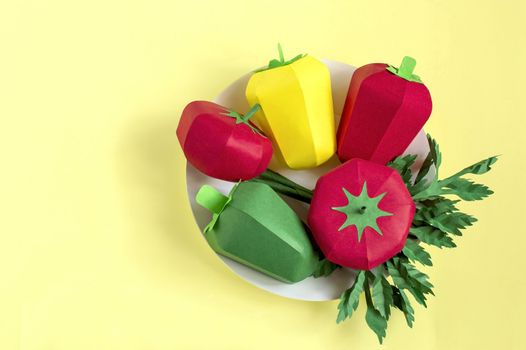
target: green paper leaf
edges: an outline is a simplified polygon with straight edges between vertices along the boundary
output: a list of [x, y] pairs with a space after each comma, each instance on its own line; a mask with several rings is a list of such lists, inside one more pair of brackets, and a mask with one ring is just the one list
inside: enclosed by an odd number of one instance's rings
[[405, 184], [409, 188], [413, 185], [411, 181], [412, 173], [410, 168], [414, 163], [417, 157], [416, 155], [407, 155], [403, 156], [399, 156], [392, 161], [386, 165], [396, 170], [401, 176]]
[[372, 298], [374, 305], [375, 309], [379, 312], [381, 316], [388, 320], [390, 316], [390, 308], [393, 303], [393, 296], [392, 287], [384, 276], [382, 271], [382, 273], [378, 273], [375, 278], [373, 283], [372, 290]]
[[437, 142], [432, 138], [430, 134], [427, 134], [427, 138], [430, 150], [419, 171], [415, 179], [415, 185], [421, 182], [425, 176], [429, 173], [432, 165], [434, 165], [436, 173], [435, 178], [438, 176], [438, 169], [440, 165], [441, 161], [441, 154]]
[[491, 157], [478, 162], [443, 180], [438, 180], [436, 179], [432, 182], [425, 189], [417, 188], [412, 190], [413, 200], [419, 200], [432, 199], [444, 195], [456, 195], [465, 200], [479, 200], [484, 198], [493, 193], [489, 188], [483, 185], [477, 184], [469, 180], [461, 178], [460, 177], [467, 174], [474, 174], [478, 175], [483, 174], [491, 170], [491, 165], [497, 161], [497, 157]]
[[394, 214], [381, 210], [378, 206], [380, 202], [386, 193], [381, 194], [375, 197], [369, 197], [366, 183], [364, 181], [361, 193], [357, 196], [352, 195], [346, 188], [341, 188], [346, 197], [348, 202], [347, 205], [339, 207], [333, 207], [330, 209], [346, 214], [346, 219], [339, 229], [338, 232], [352, 225], [356, 226], [358, 235], [358, 241], [360, 241], [366, 227], [370, 227], [376, 231], [379, 235], [383, 235], [377, 224], [377, 219], [384, 216], [390, 216]]
[[412, 293], [416, 301], [425, 306], [426, 306], [426, 298], [423, 292], [415, 288], [412, 284], [408, 272], [403, 265], [400, 265], [398, 258], [393, 258], [387, 262], [388, 270], [391, 276], [396, 287], [400, 289], [405, 289]]
[[395, 287], [392, 287], [393, 291], [393, 303], [395, 307], [402, 311], [405, 317], [408, 327], [412, 328], [414, 320], [414, 311], [408, 298], [404, 291]]
[[427, 224], [430, 220], [444, 214], [452, 213], [458, 210], [455, 205], [460, 200], [451, 200], [444, 197], [438, 197], [431, 200], [422, 201], [418, 203], [418, 207], [414, 216], [413, 220], [413, 224], [418, 223], [422, 224], [423, 223]]
[[351, 291], [352, 290], [348, 289], [340, 296], [340, 301], [337, 307], [339, 311], [337, 317], [336, 323], [339, 323], [343, 321], [347, 318], [349, 317], [347, 310], [347, 304], [349, 303], [349, 299]]
[[337, 269], [342, 267], [341, 266], [333, 263], [326, 259], [321, 259], [318, 263], [314, 272], [312, 276], [316, 278], [328, 276]]
[[416, 269], [412, 264], [397, 257], [390, 259], [387, 263], [388, 270], [392, 277], [396, 287], [400, 289], [407, 289], [413, 296], [417, 302], [426, 307], [427, 307], [425, 294], [434, 294], [432, 290], [432, 285], [428, 280], [428, 276]]
[[438, 197], [434, 199], [418, 202], [418, 208], [413, 219], [413, 228], [411, 228], [412, 233], [420, 238], [423, 242], [435, 245], [440, 247], [445, 246], [455, 246], [451, 238], [447, 236], [447, 232], [459, 236], [463, 235], [461, 230], [470, 226], [478, 220], [470, 215], [458, 211], [455, 205], [459, 200], [452, 201], [443, 197]]
[[421, 226], [419, 227], [411, 227], [410, 232], [423, 242], [440, 248], [444, 247], [451, 248], [456, 247], [456, 245], [453, 241], [452, 238], [447, 235], [447, 233], [441, 231], [431, 226]]
[[339, 313], [336, 322], [339, 323], [346, 319], [351, 317], [353, 313], [357, 308], [359, 303], [359, 295], [363, 292], [364, 288], [365, 276], [365, 271], [360, 271], [355, 280], [352, 286], [344, 292], [340, 298], [340, 302], [338, 306]]
[[446, 213], [436, 216], [431, 217], [426, 220], [429, 225], [435, 227], [444, 232], [451, 233], [455, 235], [461, 236], [463, 234], [460, 230], [472, 225], [477, 219], [467, 214], [460, 212], [454, 212], [452, 213]]
[[424, 265], [428, 266], [432, 266], [431, 255], [425, 251], [423, 247], [421, 247], [417, 241], [408, 238], [404, 247], [402, 251], [409, 259], [413, 261], [417, 261]]
[[374, 331], [377, 336], [380, 343], [381, 344], [386, 335], [387, 321], [375, 307], [372, 300], [369, 284], [367, 279], [365, 279], [364, 285], [364, 289], [366, 300], [367, 306], [366, 317], [365, 315], [366, 322], [370, 329]]
[[425, 294], [430, 294], [434, 295], [434, 292], [432, 291], [433, 285], [428, 281], [429, 277], [424, 273], [420, 271], [413, 265], [407, 261], [401, 260], [401, 265], [405, 268], [408, 273], [408, 275], [411, 279], [411, 284], [420, 290]]
[[381, 345], [386, 335], [387, 320], [381, 316], [379, 312], [371, 306], [367, 305], [366, 318], [365, 316], [366, 322], [370, 329], [374, 331], [376, 334]]
[[467, 179], [461, 178], [456, 178], [451, 181], [443, 185], [448, 189], [443, 189], [444, 194], [452, 194], [457, 196], [466, 201], [471, 201], [480, 200], [494, 193], [494, 192], [484, 185], [476, 183]]
[[491, 166], [498, 160], [498, 156], [493, 156], [486, 159], [480, 161], [472, 165], [465, 168], [459, 172], [448, 178], [442, 181], [446, 182], [452, 178], [456, 178], [468, 174], [472, 174], [479, 175], [484, 174], [491, 170]]

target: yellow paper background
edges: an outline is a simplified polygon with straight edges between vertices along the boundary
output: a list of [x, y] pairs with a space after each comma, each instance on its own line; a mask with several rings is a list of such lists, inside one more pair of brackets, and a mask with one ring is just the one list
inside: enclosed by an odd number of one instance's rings
[[526, 104], [524, 100], [526, 10], [524, 1], [262, 1], [65, 1], [0, 1], [0, 204], [0, 349], [322, 349], [366, 349], [381, 348], [363, 320], [363, 306], [345, 325], [335, 325], [336, 302], [311, 303], [289, 300], [264, 292], [238, 278], [210, 251], [193, 221], [185, 190], [184, 160], [174, 133], [183, 105], [194, 99], [209, 99], [236, 78], [276, 56], [276, 42], [283, 42], [287, 57], [302, 52], [359, 65], [374, 62], [398, 63], [405, 54], [418, 58], [416, 72], [425, 80], [434, 98], [434, 112], [427, 128], [441, 143], [444, 175], [492, 154], [503, 154], [493, 171], [481, 179], [497, 192], [490, 200], [463, 206], [481, 220], [458, 241], [458, 250], [432, 250], [435, 266], [428, 270], [438, 296], [430, 300], [428, 311], [416, 306], [416, 324], [410, 331], [398, 311], [392, 317], [383, 349], [524, 349], [525, 284], [525, 156], [524, 143]]

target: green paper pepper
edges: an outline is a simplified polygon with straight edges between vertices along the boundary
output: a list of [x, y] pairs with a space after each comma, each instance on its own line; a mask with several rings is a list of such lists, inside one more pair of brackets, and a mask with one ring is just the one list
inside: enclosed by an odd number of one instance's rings
[[197, 192], [196, 201], [213, 213], [213, 218], [204, 230], [204, 234], [211, 247], [218, 253], [284, 282], [291, 283], [298, 282], [312, 275], [317, 265], [318, 260], [302, 222], [295, 213], [270, 186], [261, 183], [251, 182], [241, 182], [233, 188], [228, 197], [223, 195], [211, 186], [205, 185]]

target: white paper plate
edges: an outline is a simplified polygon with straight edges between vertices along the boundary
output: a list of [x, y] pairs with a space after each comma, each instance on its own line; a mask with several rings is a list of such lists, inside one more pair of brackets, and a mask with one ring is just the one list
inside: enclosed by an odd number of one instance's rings
[[[294, 284], [287, 284], [274, 279], [225, 257], [218, 255], [232, 270], [248, 282], [272, 293], [282, 296], [300, 300], [317, 301], [333, 300], [339, 297], [343, 291], [349, 287], [354, 279], [354, 271], [347, 269], [338, 269], [328, 277], [318, 278], [311, 277]], [[210, 178], [203, 174], [187, 163], [187, 189], [193, 214], [201, 232], [211, 219], [210, 212], [198, 205], [195, 201], [195, 195], [202, 185], [207, 184], [215, 187], [226, 194], [233, 188], [233, 183]], [[338, 124], [350, 81], [355, 69], [353, 66], [335, 61], [322, 60], [330, 70], [336, 126]], [[317, 168], [299, 171], [285, 168], [273, 159], [269, 167], [308, 188], [313, 188], [319, 176], [341, 163], [335, 156], [327, 162]], [[230, 85], [215, 98], [214, 102], [242, 113], [246, 113], [249, 108], [245, 98], [245, 87], [252, 73], [248, 73]], [[422, 130], [405, 152], [419, 155], [415, 164], [415, 169], [419, 168], [429, 150], [425, 134]], [[306, 222], [308, 205], [289, 198], [283, 197], [290, 206], [296, 211], [300, 218]]]

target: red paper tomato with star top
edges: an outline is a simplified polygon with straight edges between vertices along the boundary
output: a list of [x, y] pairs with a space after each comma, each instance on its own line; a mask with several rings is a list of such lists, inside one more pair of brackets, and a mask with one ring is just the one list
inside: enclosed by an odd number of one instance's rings
[[360, 159], [352, 159], [320, 177], [316, 185], [308, 215], [308, 222], [317, 243], [328, 260], [340, 265], [359, 270], [369, 270], [388, 260], [403, 249], [415, 211], [415, 205], [401, 177], [396, 170], [383, 165]]

